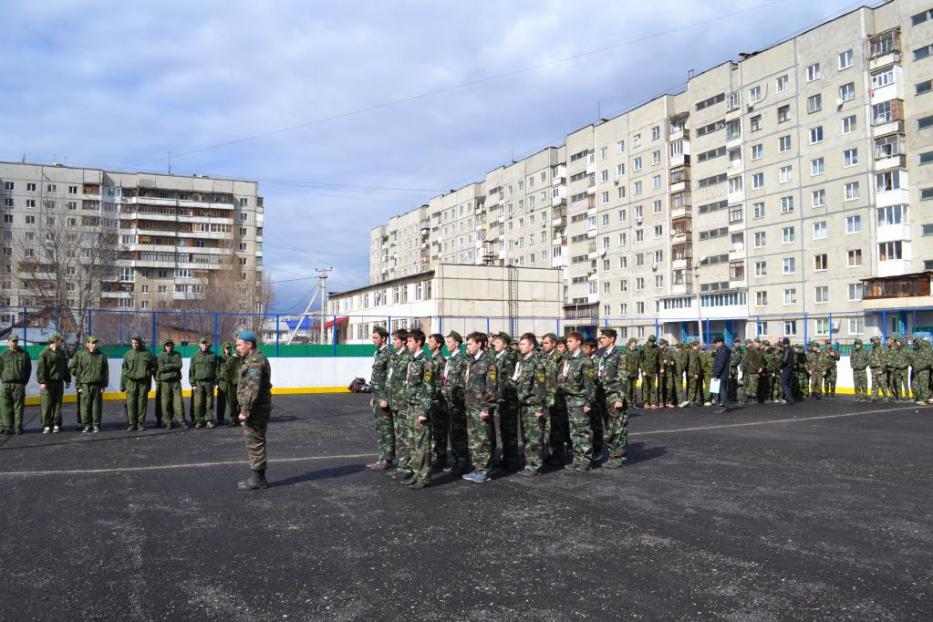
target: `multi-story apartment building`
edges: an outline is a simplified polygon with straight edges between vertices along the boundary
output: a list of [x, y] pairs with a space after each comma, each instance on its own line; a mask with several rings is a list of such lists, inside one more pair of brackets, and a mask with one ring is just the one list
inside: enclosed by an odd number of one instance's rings
[[205, 298], [213, 275], [236, 276], [239, 284], [226, 280], [224, 286], [242, 289], [243, 310], [254, 310], [262, 276], [263, 199], [257, 193], [257, 182], [228, 179], [148, 173], [123, 173], [93, 168], [0, 162], [3, 243], [0, 264], [0, 313], [6, 323], [17, 319], [11, 309], [50, 305], [49, 283], [65, 281], [59, 306], [135, 310], [170, 308], [183, 301]]
[[[929, 274], [933, 259], [933, 4], [919, 0], [894, 0], [874, 8], [862, 7], [762, 51], [748, 53], [691, 77], [684, 92], [658, 97], [633, 109], [567, 134], [565, 144], [490, 172], [480, 185], [477, 212], [486, 216], [485, 253], [471, 255], [467, 262], [545, 264], [539, 250], [531, 255], [531, 237], [548, 230], [551, 265], [564, 268], [564, 326], [591, 329], [606, 324], [620, 327], [622, 335], [642, 337], [653, 331], [682, 340], [695, 336], [857, 337], [882, 331], [906, 333], [932, 324]], [[553, 210], [546, 227], [528, 218], [533, 194], [527, 170], [550, 171]], [[374, 256], [391, 256], [391, 246], [375, 245]], [[427, 260], [464, 261], [451, 254]], [[434, 229], [421, 229], [422, 240], [430, 240]]]

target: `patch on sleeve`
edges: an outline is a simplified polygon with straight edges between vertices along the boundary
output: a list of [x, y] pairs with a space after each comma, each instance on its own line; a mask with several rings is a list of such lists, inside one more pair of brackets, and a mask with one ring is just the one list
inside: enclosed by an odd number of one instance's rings
[[260, 370], [257, 368], [250, 368], [248, 371], [247, 375], [250, 377], [258, 377], [260, 374]]
[[423, 382], [428, 383], [432, 382], [433, 375], [432, 374], [432, 369], [429, 367], [424, 369], [423, 376]]

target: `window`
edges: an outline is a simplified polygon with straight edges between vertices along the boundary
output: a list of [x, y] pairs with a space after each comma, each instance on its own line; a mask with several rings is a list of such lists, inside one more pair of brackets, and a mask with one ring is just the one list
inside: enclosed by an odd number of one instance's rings
[[792, 274], [796, 272], [795, 265], [795, 258], [791, 257], [789, 258], [784, 258], [782, 262], [783, 270], [783, 274]]
[[[898, 170], [893, 170], [876, 174], [876, 186], [878, 192], [883, 192], [895, 190], [900, 188], [900, 175]], [[925, 189], [921, 189], [921, 199], [932, 198], [924, 195]]]
[[34, 208], [36, 207], [36, 203], [35, 199], [26, 199], [26, 205], [24, 205], [28, 208]]
[[811, 192], [811, 205], [815, 208], [822, 207], [826, 207], [826, 194], [825, 189], [818, 189]]
[[753, 204], [753, 218], [758, 219], [763, 218], [765, 214], [765, 204], [762, 202], [758, 202]]
[[733, 119], [726, 124], [726, 128], [727, 140], [732, 140], [740, 138], [741, 134], [741, 126], [740, 119]]
[[822, 126], [817, 126], [809, 129], [809, 136], [810, 144], [814, 144], [819, 143], [823, 141], [823, 130]]
[[848, 286], [848, 297], [849, 301], [861, 301], [863, 298], [863, 287], [862, 283], [849, 283]]
[[847, 182], [844, 186], [844, 200], [848, 201], [858, 199], [860, 195], [860, 191], [859, 182]]
[[757, 291], [755, 301], [756, 306], [767, 306], [767, 291]]
[[781, 167], [779, 171], [779, 183], [786, 183], [790, 181], [792, 177], [792, 166], [787, 165]]
[[821, 110], [822, 106], [821, 94], [816, 94], [807, 98], [807, 107], [808, 113], [813, 113], [817, 112]]
[[784, 289], [784, 305], [796, 304], [796, 289], [794, 288]]
[[822, 175], [825, 171], [825, 162], [823, 156], [815, 159], [811, 160], [811, 176], [815, 176]]
[[925, 237], [929, 236], [933, 236], [933, 224], [923, 224], [922, 227], [921, 235]]
[[796, 320], [786, 320], [783, 322], [784, 336], [792, 336], [797, 334], [797, 325]]
[[794, 209], [794, 203], [793, 196], [785, 196], [781, 198], [781, 210], [783, 214], [791, 213]]
[[10, 191], [14, 190], [15, 187], [15, 183], [11, 181], [5, 181], [4, 184], [4, 188], [6, 191]]
[[752, 160], [757, 160], [762, 158], [763, 154], [763, 144], [755, 144], [757, 145], [752, 145], [751, 150], [751, 156]]
[[795, 228], [793, 226], [782, 228], [782, 244], [788, 244], [795, 242]]
[[864, 328], [864, 322], [862, 318], [848, 318], [847, 322], [848, 324], [848, 331], [849, 335], [859, 335], [863, 334]]
[[854, 83], [848, 83], [839, 87], [839, 99], [843, 102], [847, 102], [853, 100], [855, 97], [855, 87]]
[[766, 261], [756, 261], [755, 264], [755, 277], [763, 277], [767, 275], [767, 265]]
[[787, 135], [779, 138], [779, 151], [784, 152], [790, 150], [792, 145], [791, 135]]
[[895, 205], [891, 206], [877, 208], [878, 226], [893, 225], [899, 225], [907, 222], [907, 205]]
[[917, 14], [912, 16], [911, 20], [913, 27], [928, 20], [929, 19], [933, 19], [933, 9], [929, 9]]
[[625, 153], [625, 140], [621, 140], [616, 142], [616, 153]]
[[652, 189], [655, 190], [659, 190], [661, 187], [661, 177], [662, 176], [659, 175], [652, 177]]
[[749, 89], [749, 103], [755, 103], [761, 99], [761, 86], [755, 86]]
[[817, 271], [824, 271], [828, 269], [828, 258], [827, 254], [819, 254], [814, 257], [814, 269]]
[[7, 198], [4, 198], [4, 207], [7, 208], [13, 208], [14, 206], [14, 199], [9, 197], [5, 197]]
[[53, 193], [57, 192], [57, 188], [56, 184], [47, 184], [47, 192], [49, 193]]
[[766, 244], [766, 232], [756, 232], [754, 235], [754, 244], [755, 248], [763, 248]]
[[641, 157], [635, 157], [633, 163], [633, 171], [637, 171], [636, 172], [641, 170], [643, 166], [643, 162]]
[[895, 80], [893, 66], [871, 73], [871, 79], [872, 89], [879, 89], [894, 83]]
[[639, 147], [641, 144], [641, 134], [639, 133], [635, 134], [632, 138], [634, 148], [635, 147]]
[[933, 80], [926, 80], [926, 81], [919, 83], [915, 85], [915, 91], [916, 95], [920, 95], [924, 94], [933, 90]]
[[856, 128], [856, 115], [851, 115], [846, 117], [842, 121], [842, 133], [847, 134], [852, 133]]
[[843, 156], [843, 163], [844, 167], [849, 167], [858, 164], [858, 152], [857, 148], [852, 148], [844, 151]]
[[815, 286], [815, 302], [821, 304], [829, 302], [829, 295], [828, 286], [825, 285]]
[[859, 233], [861, 230], [861, 215], [856, 215], [854, 216], [850, 216], [846, 218], [846, 233], [848, 234]]
[[758, 189], [764, 187], [764, 172], [759, 172], [752, 175], [752, 189]]
[[653, 203], [653, 208], [652, 210], [654, 214], [658, 214], [662, 212], [662, 201], [660, 200], [654, 200]]
[[918, 130], [927, 128], [933, 126], [933, 114], [928, 116], [920, 117], [917, 121], [917, 128]]
[[819, 63], [815, 63], [806, 67], [806, 81], [811, 82], [821, 77], [821, 71]]
[[892, 103], [891, 100], [872, 105], [872, 122], [876, 125], [887, 123], [894, 120], [896, 107], [892, 107]]
[[789, 80], [788, 76], [786, 74], [779, 76], [776, 80], [776, 86], [777, 92], [782, 92], [786, 90], [788, 86]]
[[838, 55], [838, 66], [839, 70], [843, 70], [848, 68], [853, 65], [853, 50], [850, 49], [843, 52]]
[[879, 244], [879, 261], [890, 261], [902, 259], [902, 241], [891, 241], [889, 242], [883, 242]]
[[777, 119], [778, 123], [788, 122], [790, 118], [790, 105], [785, 105], [779, 107], [777, 111]]
[[750, 131], [754, 132], [760, 130], [762, 126], [761, 125], [761, 119], [762, 119], [761, 115], [755, 115], [750, 118]]
[[849, 249], [847, 252], [847, 267], [856, 267], [862, 265], [862, 253], [861, 249]]

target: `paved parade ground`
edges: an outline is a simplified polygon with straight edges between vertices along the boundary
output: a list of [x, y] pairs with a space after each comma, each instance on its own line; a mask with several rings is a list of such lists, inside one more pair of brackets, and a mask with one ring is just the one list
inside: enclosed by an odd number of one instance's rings
[[363, 467], [374, 458], [370, 416], [365, 395], [277, 396], [269, 436], [271, 488], [261, 492], [238, 492], [235, 483], [249, 474], [239, 429], [126, 432], [119, 402], [107, 402], [102, 434], [74, 434], [73, 406], [66, 407], [66, 434], [39, 435], [35, 407], [27, 409], [27, 435], [0, 438], [0, 568], [0, 619], [399, 620], [735, 619], [930, 620], [933, 608], [933, 407], [861, 404], [845, 397], [785, 407], [769, 404], [716, 415], [712, 407], [644, 414], [631, 419], [631, 463], [622, 470], [597, 469], [587, 474], [553, 472], [537, 478], [505, 476], [481, 486], [440, 474], [429, 489], [415, 492]]

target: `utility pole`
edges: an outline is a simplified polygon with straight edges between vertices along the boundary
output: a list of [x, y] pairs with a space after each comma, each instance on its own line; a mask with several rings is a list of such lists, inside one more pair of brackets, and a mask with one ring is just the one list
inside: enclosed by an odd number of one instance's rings
[[[295, 327], [290, 333], [285, 342], [286, 345], [291, 344], [301, 327], [304, 320], [313, 317], [311, 313], [313, 306], [319, 295], [321, 296], [320, 309], [320, 333], [321, 343], [325, 342], [327, 303], [327, 296], [326, 281], [329, 272], [333, 271], [332, 267], [316, 269], [318, 282], [314, 287], [312, 291], [311, 297], [304, 311], [299, 317]], [[313, 336], [311, 332], [311, 327], [309, 324], [309, 338]]]
[[[327, 268], [320, 268], [316, 269], [318, 277], [321, 294], [321, 305], [320, 309], [321, 313], [321, 343], [325, 343], [325, 330], [327, 309], [328, 295], [326, 282], [328, 275], [333, 269], [331, 266]], [[336, 327], [336, 319], [332, 328], [336, 339], [337, 325]]]

